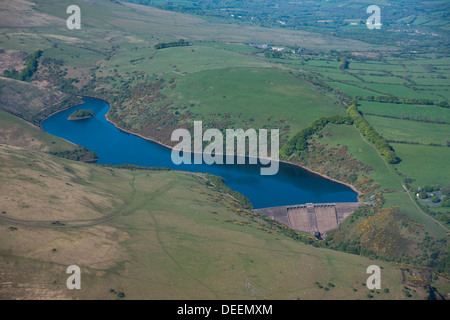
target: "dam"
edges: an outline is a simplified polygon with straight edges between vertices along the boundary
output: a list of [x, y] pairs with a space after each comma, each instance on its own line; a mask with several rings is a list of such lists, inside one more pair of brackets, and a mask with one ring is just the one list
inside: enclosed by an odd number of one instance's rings
[[311, 234], [318, 239], [324, 239], [324, 236], [327, 232], [338, 228], [341, 222], [359, 208], [367, 203], [361, 202], [348, 202], [346, 203], [323, 203], [317, 204], [309, 203], [305, 204], [284, 206], [256, 209], [255, 212], [257, 212], [282, 223], [291, 229]]

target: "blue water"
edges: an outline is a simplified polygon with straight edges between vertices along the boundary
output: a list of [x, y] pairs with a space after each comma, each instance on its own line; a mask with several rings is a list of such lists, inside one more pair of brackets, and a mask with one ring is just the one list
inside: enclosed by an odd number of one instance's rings
[[[84, 103], [56, 114], [43, 121], [42, 128], [49, 133], [85, 147], [96, 152], [99, 158], [98, 164], [131, 164], [152, 167], [163, 167], [192, 172], [201, 172], [221, 176], [229, 187], [244, 194], [252, 203], [255, 208], [260, 208], [286, 205], [310, 203], [349, 202], [357, 201], [357, 194], [348, 187], [313, 174], [297, 166], [281, 163], [278, 173], [272, 176], [266, 176], [260, 175], [260, 165], [208, 165], [204, 164], [178, 165], [173, 164], [171, 158], [171, 150], [160, 145], [122, 131], [106, 120], [105, 116], [110, 106], [104, 101], [92, 98], [84, 98]], [[95, 112], [95, 116], [89, 119], [74, 121], [66, 120], [76, 109], [90, 109]]]

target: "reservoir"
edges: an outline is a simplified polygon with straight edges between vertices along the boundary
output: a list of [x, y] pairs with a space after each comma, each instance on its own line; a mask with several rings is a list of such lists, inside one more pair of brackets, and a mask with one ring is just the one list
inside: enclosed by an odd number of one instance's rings
[[[114, 165], [127, 164], [150, 167], [164, 167], [183, 171], [208, 173], [222, 177], [226, 185], [248, 197], [255, 208], [260, 208], [310, 203], [357, 202], [357, 194], [350, 188], [344, 185], [324, 178], [295, 165], [281, 163], [277, 175], [260, 175], [260, 165], [217, 164], [213, 165], [199, 164], [188, 164], [174, 165], [171, 158], [171, 149], [120, 130], [108, 121], [105, 116], [110, 107], [105, 101], [92, 98], [83, 98], [84, 103], [53, 115], [42, 122], [42, 127], [45, 131], [96, 152], [99, 158], [97, 163]], [[69, 115], [78, 109], [90, 109], [96, 114], [93, 118], [75, 121], [68, 120]]]

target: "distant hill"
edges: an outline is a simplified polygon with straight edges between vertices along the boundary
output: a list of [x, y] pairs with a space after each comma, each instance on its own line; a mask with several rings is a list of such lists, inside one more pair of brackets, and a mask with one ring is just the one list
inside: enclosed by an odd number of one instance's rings
[[[320, 33], [366, 41], [375, 44], [395, 43], [414, 48], [442, 45], [443, 48], [450, 43], [446, 34], [450, 25], [449, 17], [450, 5], [448, 1], [433, 0], [427, 1], [415, 0], [411, 1], [403, 0], [386, 1], [376, 0], [369, 2], [362, 0], [354, 0], [332, 1], [325, 0], [311, 1], [293, 1], [285, 0], [259, 1], [245, 0], [241, 1], [217, 0], [197, 0], [193, 1], [175, 0], [170, 1], [162, 0], [128, 0], [131, 2], [154, 6], [163, 9], [198, 15], [204, 17], [218, 18], [235, 23], [269, 26], [273, 26], [286, 29], [313, 30]], [[378, 5], [381, 11], [381, 17], [382, 29], [369, 33], [365, 23], [372, 13], [367, 13], [368, 5]]]

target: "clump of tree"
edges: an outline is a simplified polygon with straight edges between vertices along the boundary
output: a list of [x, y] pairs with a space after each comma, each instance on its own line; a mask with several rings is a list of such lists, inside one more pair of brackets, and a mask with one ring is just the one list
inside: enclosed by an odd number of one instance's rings
[[449, 108], [450, 106], [448, 102], [449, 101], [444, 100], [442, 101], [440, 101], [437, 105], [444, 108]]
[[50, 154], [71, 160], [86, 162], [93, 162], [99, 159], [95, 152], [90, 150], [85, 147], [79, 146], [79, 147], [73, 150], [69, 150], [54, 152], [50, 152]]
[[179, 39], [181, 40], [171, 42], [163, 43], [159, 43], [155, 45], [154, 46], [155, 49], [160, 49], [172, 47], [190, 46], [191, 44], [191, 43], [183, 39]]
[[278, 59], [283, 57], [283, 55], [281, 51], [266, 51], [264, 54], [266, 58], [278, 58]]
[[19, 72], [17, 70], [13, 69], [10, 71], [5, 69], [2, 76], [6, 77], [22, 81], [29, 81], [33, 75], [36, 71], [38, 66], [38, 61], [41, 56], [43, 52], [42, 50], [36, 50], [26, 62], [25, 68], [23, 69]]
[[450, 183], [446, 185], [440, 189], [441, 193], [441, 195], [448, 197], [450, 197]]
[[125, 298], [125, 293], [121, 291], [117, 291], [113, 289], [110, 289], [109, 292], [114, 294], [118, 296], [117, 297], [121, 299]]
[[346, 58], [342, 58], [339, 64], [339, 69], [341, 70], [345, 70], [349, 68], [349, 64], [350, 62]]
[[390, 103], [401, 103], [401, 101], [399, 97], [392, 95], [380, 95], [378, 96], [368, 95], [365, 97], [356, 94], [355, 99], [359, 100], [363, 100], [379, 102]]
[[94, 116], [95, 114], [92, 110], [88, 109], [78, 109], [70, 115], [68, 119], [71, 120], [77, 120], [89, 118]]
[[406, 104], [411, 104], [428, 105], [433, 105], [434, 103], [435, 102], [431, 99], [423, 98], [403, 98], [403, 103]]
[[353, 124], [353, 119], [349, 116], [343, 116], [337, 115], [330, 117], [322, 117], [317, 119], [305, 128], [301, 130], [291, 138], [288, 142], [284, 144], [280, 151], [280, 155], [286, 158], [295, 153], [299, 154], [298, 153], [302, 151], [307, 149], [308, 145], [308, 141], [313, 135], [317, 133], [325, 127], [328, 123], [337, 124], [345, 124], [349, 125]]
[[431, 200], [432, 203], [439, 203], [441, 201], [439, 197], [435, 195], [435, 196], [432, 197]]
[[420, 191], [418, 195], [419, 199], [424, 199], [428, 198], [428, 196], [427, 192], [423, 191]]
[[432, 192], [439, 191], [439, 187], [435, 185], [425, 185], [423, 188], [424, 191], [428, 192]]
[[379, 134], [362, 116], [357, 109], [356, 105], [352, 104], [347, 110], [355, 125], [358, 129], [370, 142], [374, 144], [379, 153], [383, 156], [386, 161], [391, 164], [395, 164], [400, 162], [400, 158], [396, 155], [393, 149], [389, 144], [386, 139]]

